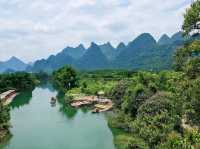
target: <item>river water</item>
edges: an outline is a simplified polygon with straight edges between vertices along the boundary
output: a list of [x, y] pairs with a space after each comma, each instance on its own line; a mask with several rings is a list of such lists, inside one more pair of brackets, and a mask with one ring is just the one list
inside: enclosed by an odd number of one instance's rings
[[[93, 114], [86, 109], [81, 109], [77, 110], [70, 107], [65, 106], [63, 103], [63, 99], [61, 95], [59, 95], [57, 90], [53, 88], [51, 84], [47, 84], [36, 87], [33, 91], [29, 91], [22, 93], [15, 98], [11, 105], [11, 123], [13, 127], [11, 128], [11, 132], [13, 136], [5, 143], [0, 145], [0, 148], [7, 149], [115, 149], [113, 141], [113, 135], [107, 124], [106, 118], [104, 114]], [[54, 108], [50, 104], [50, 98], [57, 96], [59, 100]]]

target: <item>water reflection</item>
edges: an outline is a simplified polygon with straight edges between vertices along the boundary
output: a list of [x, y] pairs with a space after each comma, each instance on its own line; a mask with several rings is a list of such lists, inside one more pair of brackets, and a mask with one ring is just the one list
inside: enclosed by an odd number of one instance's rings
[[43, 89], [47, 89], [47, 87], [49, 91], [54, 92], [58, 90], [50, 83], [45, 81], [43, 82], [42, 82], [36, 87]]
[[57, 97], [58, 102], [60, 105], [60, 107], [59, 111], [61, 112], [66, 116], [67, 116], [68, 119], [72, 119], [77, 113], [77, 109], [74, 108], [66, 104], [66, 100], [67, 100], [64, 93], [62, 92], [58, 92]]
[[32, 91], [29, 90], [29, 91], [22, 92], [18, 95], [16, 97], [10, 105], [12, 109], [19, 108], [25, 105], [29, 104], [32, 97]]
[[85, 112], [85, 114], [89, 112], [91, 110], [87, 107], [83, 107], [80, 109], [84, 114]]
[[3, 138], [5, 139], [1, 142], [4, 144], [0, 144], [0, 149], [2, 149], [8, 147], [10, 145], [10, 141], [12, 137], [12, 134], [10, 134], [5, 137], [7, 138]]
[[70, 106], [61, 106], [59, 110], [61, 112], [66, 116], [67, 116], [68, 119], [72, 119], [74, 116], [75, 118], [75, 116], [77, 113], [77, 109], [73, 108]]

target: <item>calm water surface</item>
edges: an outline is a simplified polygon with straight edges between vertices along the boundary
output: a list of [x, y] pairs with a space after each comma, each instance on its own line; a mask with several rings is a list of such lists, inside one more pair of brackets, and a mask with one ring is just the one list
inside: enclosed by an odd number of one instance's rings
[[[76, 110], [69, 107], [64, 106], [62, 97], [58, 95], [57, 89], [56, 91], [50, 84], [48, 84], [41, 86], [37, 87], [34, 91], [30, 92], [25, 92], [16, 97], [11, 105], [11, 123], [13, 127], [10, 132], [14, 135], [4, 144], [0, 144], [0, 148], [7, 149], [115, 149], [113, 142], [113, 137], [112, 133], [107, 124], [107, 120], [103, 114], [93, 114], [85, 109]], [[50, 98], [53, 96], [58, 96], [59, 100], [55, 107], [51, 107], [50, 102]]]

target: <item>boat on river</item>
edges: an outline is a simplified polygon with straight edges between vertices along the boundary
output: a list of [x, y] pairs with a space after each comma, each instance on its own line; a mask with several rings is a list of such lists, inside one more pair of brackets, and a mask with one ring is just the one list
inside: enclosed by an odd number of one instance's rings
[[50, 102], [52, 106], [55, 106], [56, 104], [57, 99], [54, 97], [52, 97]]

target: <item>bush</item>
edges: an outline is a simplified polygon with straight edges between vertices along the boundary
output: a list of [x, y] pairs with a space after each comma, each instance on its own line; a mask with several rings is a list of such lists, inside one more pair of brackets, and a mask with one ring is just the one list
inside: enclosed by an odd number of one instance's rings
[[120, 149], [149, 149], [148, 145], [146, 144], [144, 140], [138, 137], [134, 137], [125, 135], [120, 135], [116, 136], [115, 140], [117, 148]]
[[142, 138], [147, 141], [150, 146], [153, 147], [158, 144], [165, 135], [174, 129], [175, 125], [177, 125], [179, 118], [176, 112], [172, 102], [171, 99], [172, 98], [169, 94], [165, 93], [157, 93], [157, 94], [153, 96], [147, 101], [139, 108], [137, 118], [131, 125], [131, 131], [133, 134], [137, 134]]

